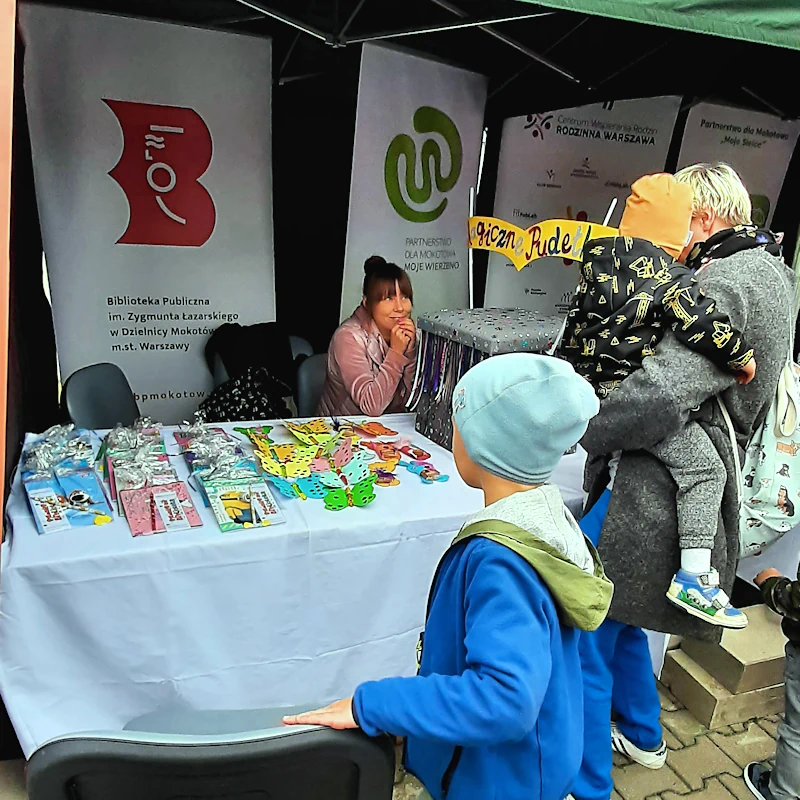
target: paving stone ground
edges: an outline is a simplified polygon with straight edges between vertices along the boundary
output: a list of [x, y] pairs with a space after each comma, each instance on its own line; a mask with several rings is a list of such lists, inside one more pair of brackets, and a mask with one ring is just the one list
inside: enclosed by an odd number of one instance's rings
[[711, 732], [697, 722], [666, 689], [660, 687], [662, 706], [662, 720], [668, 751], [667, 764], [662, 770], [654, 771], [647, 770], [616, 754], [614, 771], [615, 791], [611, 800], [753, 800], [753, 796], [746, 787], [742, 778], [743, 768], [753, 761], [771, 763], [775, 753], [775, 739], [780, 717], [768, 717], [734, 725]]
[[[775, 751], [775, 738], [780, 717], [768, 717], [710, 732], [701, 725], [662, 687], [660, 691], [662, 703], [662, 721], [669, 750], [666, 767], [657, 771], [648, 770], [620, 756], [615, 756], [614, 780], [616, 788], [611, 800], [754, 800], [742, 779], [743, 768], [753, 760], [771, 764]], [[0, 762], [0, 800], [25, 800], [22, 762]]]

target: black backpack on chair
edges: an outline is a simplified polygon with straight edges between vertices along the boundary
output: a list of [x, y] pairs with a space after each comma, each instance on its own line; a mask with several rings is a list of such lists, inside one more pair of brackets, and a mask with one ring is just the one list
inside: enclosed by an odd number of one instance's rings
[[205, 347], [205, 357], [209, 370], [214, 376], [217, 387], [199, 408], [207, 422], [231, 422], [285, 418], [292, 415], [284, 399], [292, 395], [296, 387], [296, 370], [289, 337], [276, 322], [244, 326], [234, 323], [221, 325], [211, 336]]
[[284, 398], [292, 393], [287, 385], [273, 377], [265, 367], [248, 367], [243, 374], [226, 382], [214, 390], [211, 395], [202, 402], [199, 408], [205, 422], [232, 422], [283, 419], [292, 416]]
[[264, 367], [274, 378], [290, 387], [293, 392], [295, 388], [296, 372], [289, 336], [277, 322], [271, 322], [245, 326], [234, 323], [227, 323], [216, 329], [207, 342], [205, 349], [205, 357], [208, 368], [212, 375], [219, 372], [220, 363], [224, 371], [223, 378], [234, 379], [243, 375], [248, 368]]

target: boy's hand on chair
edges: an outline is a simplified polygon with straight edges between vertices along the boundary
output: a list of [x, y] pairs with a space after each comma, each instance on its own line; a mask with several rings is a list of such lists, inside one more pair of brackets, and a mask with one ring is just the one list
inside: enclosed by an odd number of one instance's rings
[[752, 381], [755, 375], [757, 366], [755, 358], [752, 358], [742, 369], [737, 372], [736, 378], [738, 385], [747, 385]]
[[338, 730], [354, 729], [359, 727], [355, 721], [352, 708], [353, 698], [348, 698], [336, 702], [325, 708], [296, 715], [284, 717], [282, 722], [286, 725], [319, 725]]

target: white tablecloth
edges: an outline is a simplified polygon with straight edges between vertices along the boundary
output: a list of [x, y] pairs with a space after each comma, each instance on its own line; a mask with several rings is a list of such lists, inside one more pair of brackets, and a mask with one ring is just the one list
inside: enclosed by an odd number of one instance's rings
[[[26, 756], [48, 739], [74, 731], [118, 729], [137, 716], [170, 706], [216, 709], [284, 707], [326, 702], [349, 694], [361, 681], [414, 671], [416, 641], [423, 623], [428, 590], [435, 566], [467, 515], [482, 506], [480, 493], [465, 486], [456, 473], [451, 455], [414, 432], [412, 415], [396, 415], [382, 420], [431, 452], [434, 466], [451, 477], [446, 484], [426, 485], [403, 471], [400, 487], [377, 488], [378, 500], [367, 508], [328, 513], [321, 502], [278, 499], [288, 521], [272, 528], [221, 534], [209, 510], [199, 508], [205, 527], [133, 539], [124, 519], [105, 526], [37, 536], [19, 478], [13, 486], [7, 510], [9, 532], [0, 563], [0, 690]], [[570, 505], [579, 504], [583, 454], [564, 458], [554, 478]], [[174, 461], [185, 478], [183, 458]], [[176, 449], [167, 431], [168, 451]]]

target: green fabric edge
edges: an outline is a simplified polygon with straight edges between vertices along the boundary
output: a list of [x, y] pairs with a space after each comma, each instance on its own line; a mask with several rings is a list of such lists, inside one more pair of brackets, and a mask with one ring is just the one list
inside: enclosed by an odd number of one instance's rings
[[589, 540], [585, 539], [593, 560], [594, 568], [593, 576], [584, 572], [551, 545], [528, 531], [501, 520], [484, 520], [466, 526], [453, 541], [453, 546], [476, 536], [489, 539], [515, 552], [532, 566], [552, 594], [563, 620], [568, 624], [581, 630], [590, 631], [596, 630], [604, 620], [608, 612], [613, 594], [613, 584], [606, 576], [598, 554]]
[[749, 42], [800, 50], [800, 4], [792, 8], [764, 8], [765, 0], [751, 0], [750, 7], [744, 7], [742, 0], [738, 0], [733, 4], [727, 0], [717, 0], [718, 8], [711, 7], [712, 0], [697, 2], [694, 8], [685, 0], [517, 0], [541, 6], [691, 32], [709, 34]]

